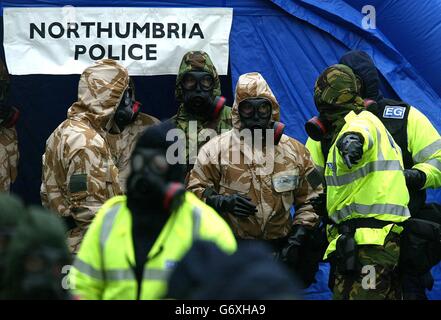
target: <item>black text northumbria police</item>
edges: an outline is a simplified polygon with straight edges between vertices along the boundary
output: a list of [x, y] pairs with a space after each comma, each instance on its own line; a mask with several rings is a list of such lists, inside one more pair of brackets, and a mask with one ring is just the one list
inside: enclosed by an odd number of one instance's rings
[[[108, 39], [117, 38], [123, 39], [127, 38], [138, 39], [159, 39], [163, 38], [172, 39], [188, 39], [197, 38], [204, 39], [204, 34], [199, 23], [188, 24], [186, 23], [156, 23], [148, 22], [143, 24], [139, 24], [135, 22], [129, 22], [125, 23], [113, 22], [104, 23], [100, 22], [90, 22], [70, 23], [64, 24], [60, 22], [47, 23], [41, 22], [40, 24], [30, 23], [29, 36], [31, 40], [48, 38], [59, 39], [63, 38], [68, 39], [99, 39], [104, 38]], [[118, 53], [115, 53], [111, 44], [105, 47], [99, 44], [94, 44], [88, 48], [84, 45], [76, 44], [74, 57], [76, 61], [82, 54], [88, 54], [92, 60], [99, 60], [106, 57], [117, 60], [126, 60], [126, 57], [135, 60], [156, 60], [156, 44], [136, 44], [119, 46]]]

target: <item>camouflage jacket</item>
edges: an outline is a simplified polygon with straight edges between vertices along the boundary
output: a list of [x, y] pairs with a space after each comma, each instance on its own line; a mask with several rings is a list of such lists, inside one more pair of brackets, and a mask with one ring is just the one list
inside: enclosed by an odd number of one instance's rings
[[15, 128], [8, 128], [0, 127], [0, 192], [9, 192], [11, 184], [15, 181], [17, 174], [17, 169], [19, 157], [18, 143], [17, 138], [17, 134]]
[[[309, 227], [314, 226], [318, 221], [318, 217], [308, 201], [323, 191], [321, 184], [311, 183], [309, 177], [315, 170], [309, 154], [305, 147], [293, 138], [283, 135], [278, 145], [272, 147], [273, 153], [266, 147], [259, 149], [255, 148], [252, 159], [247, 155], [251, 154], [250, 147], [247, 143], [240, 139], [241, 124], [238, 112], [238, 104], [243, 100], [250, 97], [264, 97], [271, 101], [273, 108], [272, 118], [275, 122], [279, 120], [279, 105], [269, 86], [259, 73], [248, 73], [240, 77], [237, 84], [235, 100], [232, 111], [234, 129], [228, 132], [216, 137], [202, 147], [190, 176], [188, 189], [204, 199], [204, 192], [208, 187], [220, 194], [240, 194], [248, 196], [257, 206], [258, 211], [255, 216], [244, 218], [239, 218], [229, 213], [224, 216], [237, 236], [244, 239], [263, 239], [268, 240], [282, 238], [290, 232], [293, 223], [302, 224]], [[291, 219], [290, 208], [294, 204], [296, 208], [295, 220]], [[240, 159], [233, 164], [234, 154], [239, 147]], [[265, 161], [256, 161], [256, 159], [265, 159]]]
[[126, 193], [126, 182], [130, 172], [130, 158], [139, 137], [147, 127], [161, 122], [154, 117], [143, 113], [139, 113], [134, 123], [128, 125], [120, 134], [115, 134], [107, 133], [106, 139], [111, 151], [113, 161], [119, 172], [118, 176], [120, 185], [124, 193]]
[[[198, 151], [208, 140], [200, 138], [205, 136], [204, 129], [214, 129], [218, 135], [224, 130], [226, 131], [232, 128], [231, 108], [227, 106], [224, 107], [217, 119], [213, 120], [208, 120], [200, 119], [194, 115], [186, 112], [183, 103], [183, 92], [180, 83], [185, 73], [196, 70], [202, 70], [211, 74], [215, 81], [213, 92], [213, 98], [221, 95], [221, 89], [219, 77], [216, 69], [213, 63], [207, 53], [200, 51], [186, 53], [181, 62], [176, 82], [175, 99], [181, 103], [179, 107], [176, 115], [171, 118], [176, 123], [176, 127], [184, 131], [186, 136], [186, 157], [187, 163], [194, 164]], [[190, 134], [189, 129], [190, 120], [196, 122], [197, 135]], [[191, 149], [192, 145], [196, 147], [196, 151]]]
[[68, 240], [70, 250], [76, 254], [83, 236], [97, 211], [105, 201], [114, 196], [122, 193], [118, 175], [119, 171], [114, 162], [111, 149], [106, 140], [107, 131], [113, 126], [113, 116], [124, 92], [129, 83], [129, 76], [127, 70], [111, 60], [102, 60], [84, 71], [79, 81], [78, 100], [69, 108], [67, 119], [58, 126], [48, 139], [46, 143], [46, 150], [42, 158], [43, 166], [41, 193], [43, 206], [50, 208], [61, 216], [67, 217], [71, 216], [75, 221], [77, 227], [69, 231]]
[[[15, 181], [17, 174], [17, 169], [19, 157], [17, 134], [15, 128], [6, 128], [0, 125], [0, 192], [9, 192], [11, 184]], [[6, 103], [7, 98], [9, 94], [10, 81], [9, 74], [5, 65], [0, 58], [0, 106]]]

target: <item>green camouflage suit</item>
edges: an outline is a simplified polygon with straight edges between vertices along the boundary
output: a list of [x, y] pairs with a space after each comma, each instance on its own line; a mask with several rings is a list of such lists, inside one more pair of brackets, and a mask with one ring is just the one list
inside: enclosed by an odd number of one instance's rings
[[[332, 266], [331, 277], [331, 286], [333, 286], [334, 299], [401, 299], [401, 287], [397, 269], [400, 250], [398, 233], [390, 232], [387, 236], [383, 245], [358, 245], [358, 260], [361, 272], [349, 276], [340, 274]], [[325, 113], [328, 120], [332, 121], [335, 129], [334, 140], [345, 123], [345, 116], [351, 111], [358, 113], [364, 110], [364, 101], [359, 95], [359, 85], [355, 76], [349, 67], [337, 64], [326, 69], [317, 80], [314, 89], [314, 99], [317, 109]], [[376, 274], [370, 273], [367, 268], [362, 274], [362, 266], [374, 266]], [[373, 283], [375, 277], [375, 289], [366, 289], [366, 284]], [[327, 230], [335, 230], [335, 227]]]
[[[333, 290], [333, 299], [338, 300], [401, 300], [401, 283], [397, 269], [400, 251], [399, 240], [399, 236], [391, 232], [387, 237], [383, 246], [365, 245], [359, 246], [358, 256], [359, 262], [361, 266], [375, 266], [375, 289], [365, 290], [362, 285], [364, 277], [368, 275], [368, 271], [364, 274], [359, 273], [353, 277], [340, 275], [334, 272], [335, 282]], [[368, 277], [364, 281], [369, 284], [371, 281]]]
[[217, 119], [213, 120], [207, 120], [199, 118], [196, 115], [188, 113], [184, 107], [183, 100], [184, 100], [183, 93], [180, 83], [185, 73], [192, 71], [205, 71], [209, 73], [213, 76], [215, 83], [212, 97], [221, 96], [221, 90], [219, 77], [215, 67], [208, 54], [202, 51], [192, 51], [185, 54], [181, 62], [176, 82], [176, 86], [175, 95], [176, 99], [180, 104], [177, 114], [172, 118], [178, 128], [184, 131], [186, 135], [186, 160], [194, 164], [195, 159], [189, 159], [189, 155], [197, 156], [197, 153], [206, 141], [199, 141], [197, 144], [197, 148], [196, 152], [189, 152], [190, 140], [194, 138], [188, 133], [189, 121], [197, 121], [197, 134], [202, 135], [205, 128], [214, 129], [219, 135], [223, 129], [226, 131], [232, 129], [231, 108], [227, 106], [224, 107]]

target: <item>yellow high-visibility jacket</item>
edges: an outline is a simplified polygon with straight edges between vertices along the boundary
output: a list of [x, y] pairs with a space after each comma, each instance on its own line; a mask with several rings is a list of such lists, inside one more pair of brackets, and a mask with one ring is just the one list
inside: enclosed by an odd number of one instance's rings
[[[133, 269], [135, 262], [134, 249], [132, 237], [132, 216], [126, 205], [126, 196], [117, 196], [108, 200], [100, 210], [91, 225], [84, 239], [69, 276], [70, 285], [76, 295], [81, 299], [110, 299], [131, 300], [137, 298], [137, 283]], [[172, 213], [159, 235], [149, 253], [147, 262], [144, 268], [142, 286], [140, 293], [140, 299], [158, 299], [163, 297], [167, 290], [167, 280], [174, 266], [186, 253], [196, 239], [212, 241], [227, 253], [233, 253], [236, 249], [236, 242], [232, 232], [224, 220], [210, 207], [206, 205], [191, 193], [187, 192], [185, 196], [185, 200], [179, 209]]]
[[[361, 228], [357, 229], [354, 236], [357, 244], [383, 245], [386, 237], [390, 231], [401, 232], [402, 228], [394, 225], [409, 218], [410, 214], [407, 205], [409, 201], [409, 196], [404, 178], [402, 157], [400, 149], [382, 123], [376, 116], [366, 110], [357, 115], [353, 111], [344, 118], [346, 122], [335, 141], [337, 141], [345, 134], [350, 132], [362, 135], [364, 139], [362, 159], [350, 169], [345, 164], [335, 142], [331, 147], [323, 169], [327, 187], [327, 208], [329, 217], [336, 225], [350, 219], [365, 218], [372, 218], [392, 222], [381, 229], [367, 228]], [[335, 250], [336, 242], [339, 236], [338, 232], [333, 228], [327, 233], [330, 243], [326, 252], [325, 257]], [[317, 148], [309, 148], [313, 159], [324, 160], [321, 152], [320, 143]]]

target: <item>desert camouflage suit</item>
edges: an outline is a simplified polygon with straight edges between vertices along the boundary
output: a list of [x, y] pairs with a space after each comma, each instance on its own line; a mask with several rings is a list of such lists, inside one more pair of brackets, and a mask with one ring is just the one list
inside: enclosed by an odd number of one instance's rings
[[[268, 152], [267, 148], [256, 148], [252, 151], [249, 143], [240, 139], [239, 135], [242, 127], [238, 111], [238, 104], [245, 99], [255, 97], [262, 97], [270, 100], [273, 108], [271, 117], [275, 121], [280, 121], [279, 104], [265, 80], [259, 73], [250, 73], [240, 76], [236, 88], [235, 99], [232, 109], [232, 116], [234, 129], [214, 138], [201, 148], [195, 166], [191, 172], [188, 189], [203, 199], [205, 190], [210, 187], [220, 194], [240, 194], [248, 196], [257, 207], [258, 211], [255, 216], [240, 218], [229, 213], [224, 216], [238, 238], [270, 240], [280, 239], [288, 235], [294, 223], [302, 224], [310, 228], [317, 224], [318, 218], [311, 205], [308, 201], [322, 192], [322, 186], [312, 187], [307, 178], [315, 170], [309, 154], [305, 147], [296, 140], [285, 135], [281, 137], [279, 144], [270, 148], [275, 152]], [[290, 214], [290, 209], [293, 204], [297, 207], [294, 221]], [[237, 153], [239, 148], [240, 160], [233, 164], [233, 153]], [[258, 159], [267, 159], [264, 162]]]
[[106, 137], [112, 156], [113, 161], [119, 172], [118, 178], [119, 178], [120, 185], [124, 193], [126, 193], [126, 182], [130, 172], [130, 158], [138, 139], [147, 127], [161, 122], [154, 117], [141, 112], [137, 116], [135, 121], [129, 125], [120, 133], [107, 133]]
[[17, 169], [19, 156], [17, 134], [15, 128], [8, 128], [0, 127], [0, 192], [9, 192], [11, 184], [15, 181], [17, 174]]
[[[214, 129], [219, 135], [222, 130], [230, 130], [232, 127], [231, 112], [231, 108], [227, 106], [224, 107], [217, 119], [213, 120], [208, 120], [202, 119], [193, 114], [188, 113], [184, 107], [183, 101], [184, 101], [183, 91], [180, 84], [185, 73], [192, 71], [205, 71], [209, 73], [213, 76], [215, 83], [212, 97], [221, 96], [221, 89], [219, 77], [216, 69], [208, 54], [202, 51], [192, 51], [185, 54], [181, 62], [176, 82], [175, 99], [180, 103], [177, 114], [170, 119], [175, 122], [177, 128], [183, 130], [186, 135], [186, 157], [187, 163], [194, 164], [199, 148], [207, 141], [200, 139], [196, 140], [198, 135], [202, 136], [206, 128]], [[190, 134], [188, 129], [190, 121], [197, 121], [197, 134]], [[188, 147], [193, 146], [197, 146], [197, 150], [193, 150]], [[193, 155], [195, 157], [189, 157]]]
[[[11, 184], [15, 181], [17, 174], [17, 169], [19, 157], [17, 134], [15, 127], [9, 128], [5, 128], [0, 125], [0, 192], [9, 192]], [[9, 89], [9, 75], [3, 62], [0, 59], [0, 103], [5, 103]]]
[[108, 133], [113, 124], [113, 116], [125, 90], [129, 84], [129, 76], [127, 70], [112, 60], [102, 60], [84, 71], [79, 81], [78, 100], [69, 108], [67, 119], [58, 126], [48, 139], [46, 143], [46, 150], [43, 156], [43, 170], [41, 190], [41, 196], [43, 205], [53, 210], [63, 217], [72, 217], [75, 221], [76, 227], [68, 231], [68, 244], [71, 252], [77, 253], [83, 236], [94, 217], [96, 212], [105, 201], [116, 195], [122, 194], [122, 189], [118, 178], [119, 171], [115, 163], [111, 148], [106, 139]]

